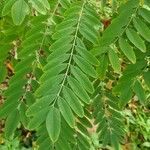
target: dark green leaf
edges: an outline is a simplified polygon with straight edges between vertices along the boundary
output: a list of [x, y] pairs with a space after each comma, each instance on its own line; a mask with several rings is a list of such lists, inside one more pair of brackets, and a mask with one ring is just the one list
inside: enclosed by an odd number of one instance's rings
[[140, 37], [135, 30], [131, 29], [127, 29], [126, 32], [128, 39], [139, 49], [143, 52], [146, 52], [146, 47], [144, 42]]
[[8, 138], [12, 137], [13, 134], [17, 127], [19, 123], [20, 119], [19, 113], [17, 109], [16, 109], [10, 114], [9, 115], [6, 120], [5, 125], [5, 134], [6, 138]]
[[122, 38], [120, 38], [119, 43], [121, 49], [126, 56], [132, 63], [136, 63], [136, 57], [132, 47], [130, 45], [127, 41]]
[[150, 71], [148, 71], [143, 74], [144, 76], [144, 80], [146, 84], [149, 88], [150, 90]]
[[116, 73], [120, 73], [121, 71], [121, 66], [119, 60], [119, 58], [117, 54], [114, 50], [110, 48], [108, 52], [109, 59], [112, 66], [112, 67]]
[[146, 100], [146, 96], [143, 88], [140, 82], [137, 80], [134, 85], [133, 89], [138, 98], [142, 104], [144, 104]]

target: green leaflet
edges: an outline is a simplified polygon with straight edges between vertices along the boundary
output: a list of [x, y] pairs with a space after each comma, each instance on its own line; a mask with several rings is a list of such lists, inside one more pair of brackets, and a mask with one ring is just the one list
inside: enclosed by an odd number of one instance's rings
[[[62, 54], [64, 54], [67, 52], [71, 49], [72, 45], [67, 43], [67, 44], [63, 44], [63, 46], [60, 47], [55, 49], [53, 49], [53, 53], [52, 54], [48, 56], [48, 59], [47, 59], [49, 61], [49, 63], [47, 64], [52, 63], [50, 62], [51, 60], [53, 61], [55, 59], [57, 58], [58, 59], [59, 57], [62, 57]], [[57, 47], [57, 45], [54, 46], [54, 48], [55, 48], [55, 46]], [[53, 47], [53, 45], [52, 46]], [[57, 42], [57, 41], [56, 41]], [[55, 43], [54, 44], [55, 44]]]
[[69, 144], [64, 140], [63, 142], [62, 139], [60, 139], [56, 142], [55, 147], [55, 149], [59, 149], [64, 150], [66, 149], [71, 150], [70, 144]]
[[[34, 35], [35, 34], [39, 33], [40, 30], [41, 35], [44, 34], [45, 30], [45, 25], [46, 27], [45, 22], [42, 22], [42, 21], [37, 25], [39, 26], [34, 25], [32, 28], [31, 27], [29, 31], [27, 31], [27, 34], [26, 32], [24, 39], [25, 37], [24, 41], [25, 40]], [[46, 15], [45, 17], [44, 15], [46, 21], [47, 18]], [[38, 15], [37, 18], [39, 17]], [[33, 43], [35, 42], [34, 40]]]
[[87, 5], [85, 6], [84, 15], [82, 19], [83, 19], [83, 20], [88, 22], [88, 24], [89, 24], [95, 28], [96, 29], [99, 27], [101, 23], [100, 24], [99, 16], [98, 16], [96, 11], [95, 11], [94, 7], [91, 6], [91, 5]]
[[70, 20], [67, 19], [65, 20], [59, 24], [57, 26], [56, 24], [56, 29], [55, 27], [56, 31], [61, 31], [67, 28], [67, 30], [69, 26], [70, 27], [71, 25], [71, 27], [77, 24], [77, 20], [75, 19], [68, 19]]
[[79, 144], [75, 146], [77, 147], [74, 148], [78, 149], [83, 150], [81, 149], [88, 150], [88, 146], [87, 146], [82, 142], [84, 141], [80, 141], [79, 138], [77, 142]]
[[110, 131], [107, 129], [105, 132], [104, 136], [103, 137], [103, 142], [102, 143], [105, 148], [106, 146], [110, 141]]
[[10, 1], [6, 1], [2, 11], [2, 15], [4, 16], [10, 13], [12, 5], [13, 5], [16, 0], [8, 0]]
[[[12, 92], [11, 93], [10, 91], [11, 95], [8, 95], [4, 93], [5, 96], [7, 96], [7, 102], [6, 100], [4, 104], [9, 104], [10, 101], [10, 103], [13, 102], [17, 102], [21, 97], [25, 90], [22, 88], [20, 88], [16, 90], [14, 88]], [[6, 91], [5, 90], [5, 92], [6, 92]]]
[[139, 49], [143, 52], [146, 52], [146, 47], [144, 42], [140, 37], [135, 30], [131, 29], [127, 29], [126, 32], [126, 34], [129, 40]]
[[67, 36], [71, 34], [75, 33], [75, 28], [73, 27], [69, 27], [67, 28], [66, 28], [59, 30], [55, 33], [52, 35], [52, 37], [55, 41], [55, 39], [59, 39], [59, 38], [63, 37], [64, 34]]
[[[132, 81], [129, 81], [125, 82], [125, 81], [121, 83], [116, 86], [113, 90], [115, 91], [117, 88], [117, 90], [120, 94], [120, 99], [121, 99], [120, 103], [119, 103], [122, 108], [129, 102], [132, 97], [132, 92], [131, 87]], [[120, 91], [119, 89], [120, 87]]]
[[88, 150], [90, 146], [90, 144], [88, 138], [84, 135], [79, 132], [77, 132], [77, 134], [79, 142], [79, 146], [83, 147], [80, 149]]
[[57, 65], [50, 68], [48, 68], [50, 69], [46, 71], [45, 74], [42, 75], [40, 79], [40, 82], [44, 82], [50, 78], [57, 76], [58, 74], [64, 70], [67, 66], [67, 64], [63, 63], [64, 64]]
[[80, 102], [78, 98], [74, 93], [72, 90], [67, 87], [64, 86], [63, 91], [63, 92], [65, 99], [68, 103], [72, 109], [79, 117], [83, 117], [84, 115], [84, 111]]
[[74, 76], [80, 83], [81, 84], [82, 84], [85, 89], [90, 93], [93, 93], [94, 92], [94, 88], [91, 82], [87, 76], [77, 67], [75, 66], [71, 66], [71, 71]]
[[28, 106], [28, 107], [32, 105], [35, 101], [35, 97], [36, 98], [33, 94], [33, 93], [30, 92], [26, 94], [26, 102]]
[[76, 49], [79, 54], [91, 64], [97, 66], [99, 65], [99, 63], [98, 59], [94, 56], [93, 55], [90, 51], [88, 51], [86, 47], [85, 46], [85, 45], [81, 39], [79, 38], [77, 38], [77, 44]]
[[129, 24], [128, 23], [130, 20], [130, 18], [135, 11], [135, 8], [138, 7], [139, 3], [139, 1], [137, 0], [131, 0], [133, 1], [128, 1], [121, 10], [122, 10], [119, 14], [119, 16], [115, 19], [113, 20], [111, 24], [104, 32], [102, 38], [101, 37], [99, 44], [100, 42], [101, 46], [109, 46], [115, 39], [121, 35], [123, 31], [125, 26]]
[[142, 104], [144, 104], [146, 100], [146, 96], [143, 88], [140, 81], [137, 80], [134, 84], [134, 85], [133, 89], [139, 100]]
[[52, 142], [56, 142], [58, 139], [60, 133], [61, 125], [61, 119], [60, 112], [57, 108], [53, 107], [50, 107], [49, 113], [48, 114], [46, 118], [46, 126], [49, 136], [52, 141]]
[[88, 104], [90, 102], [90, 98], [86, 91], [84, 89], [79, 83], [77, 80], [72, 77], [68, 77], [68, 82], [72, 89], [80, 99], [84, 102]]
[[80, 13], [82, 6], [80, 2], [80, 5], [73, 5], [68, 9], [67, 10], [64, 15], [68, 17], [67, 18], [68, 20], [74, 18], [76, 18], [76, 20], [79, 16], [79, 11]]
[[142, 37], [149, 42], [150, 42], [150, 29], [149, 28], [141, 19], [137, 18], [133, 20], [133, 23], [135, 27], [139, 33], [139, 35], [140, 33]]
[[95, 27], [95, 26], [99, 26], [101, 22], [100, 21], [98, 17], [97, 16], [90, 13], [88, 15], [88, 13], [84, 15], [83, 18], [84, 20], [88, 21], [89, 24]]
[[82, 22], [79, 29], [80, 32], [83, 36], [85, 38], [94, 44], [97, 44], [98, 42], [98, 36], [99, 38], [97, 30], [94, 29], [90, 24], [86, 23], [87, 21], [86, 22]]
[[[41, 33], [42, 31], [41, 32], [37, 32], [36, 34], [36, 32], [32, 35], [26, 38], [22, 43], [22, 47], [31, 46], [35, 44], [37, 42], [41, 42], [43, 38], [43, 34]], [[31, 43], [31, 41], [35, 41], [34, 42]], [[37, 40], [35, 40], [35, 39], [36, 39]], [[33, 50], [34, 50], [34, 49], [33, 48]]]
[[[16, 72], [26, 69], [26, 67], [28, 67], [28, 68], [32, 67], [32, 64], [35, 58], [35, 57], [31, 55], [31, 56], [24, 58], [26, 59], [22, 59], [22, 61], [15, 66], [15, 68]], [[26, 66], [27, 64], [28, 66]]]
[[79, 118], [79, 120], [84, 126], [88, 128], [92, 128], [92, 125], [90, 121], [87, 117], [82, 117], [84, 118]]
[[107, 130], [107, 125], [105, 123], [106, 119], [105, 118], [101, 118], [103, 119], [99, 122], [101, 126], [101, 129], [97, 128], [99, 129], [96, 130], [101, 131], [99, 137], [99, 139], [103, 139], [105, 134]]
[[116, 73], [120, 73], [121, 71], [121, 66], [119, 60], [119, 58], [117, 54], [114, 50], [110, 48], [108, 52], [108, 55], [110, 62], [112, 66], [112, 67]]
[[77, 122], [77, 126], [80, 131], [85, 135], [89, 136], [89, 134], [87, 128], [84, 127], [81, 123]]
[[146, 71], [148, 72], [144, 72], [144, 75], [143, 73], [145, 83], [148, 87], [150, 90], [150, 71]]
[[[42, 2], [42, 0], [30, 0], [30, 4], [31, 3], [33, 8], [40, 13], [44, 15], [46, 15], [47, 11], [46, 8], [50, 9], [48, 8], [50, 8], [48, 1], [43, 0], [45, 1]], [[48, 4], [49, 5], [46, 4], [47, 2]]]
[[1, 108], [0, 106], [0, 118], [4, 118], [11, 113], [14, 109], [15, 108], [18, 106], [18, 101], [12, 102], [9, 101], [9, 103], [5, 102], [2, 106]]
[[61, 122], [62, 120], [61, 126], [62, 124], [61, 129], [64, 131], [62, 135], [61, 133], [59, 139], [62, 138], [66, 139], [65, 140], [75, 144], [76, 140], [77, 139], [73, 136], [77, 133], [75, 133], [76, 131], [72, 128], [70, 128], [70, 127], [63, 118], [62, 116], [61, 120], [62, 118]]
[[[40, 147], [47, 146], [49, 147], [50, 146], [51, 148], [52, 144], [51, 146], [52, 143], [48, 135], [48, 132], [47, 132], [45, 123], [43, 124], [37, 129], [37, 133], [38, 137], [36, 142], [37, 142], [38, 145], [39, 143]], [[45, 142], [46, 141], [48, 142]], [[46, 145], [43, 145], [44, 144]]]
[[11, 138], [18, 125], [20, 121], [19, 113], [17, 109], [16, 109], [11, 113], [10, 113], [6, 120], [5, 125], [5, 130], [4, 128], [5, 132], [3, 133], [5, 133], [5, 137], [9, 139], [10, 138]]
[[40, 0], [40, 1], [44, 6], [45, 8], [50, 9], [50, 5], [48, 1], [49, 0]]
[[52, 104], [50, 103], [54, 100], [55, 96], [56, 95], [53, 94], [49, 95], [42, 97], [38, 99], [37, 100], [34, 104], [33, 102], [33, 105], [32, 105], [27, 109], [26, 114], [27, 116], [31, 116], [34, 115], [39, 111], [40, 111], [50, 104]]
[[[51, 51], [55, 53], [53, 54], [58, 53], [63, 51], [66, 52], [69, 50], [70, 50], [71, 47], [69, 47], [70, 45], [69, 44], [73, 41], [74, 37], [70, 35], [66, 36], [62, 38], [59, 39], [51, 45], [50, 50]], [[67, 47], [67, 49], [66, 50], [63, 48]], [[58, 56], [58, 55], [59, 54], [55, 55]], [[50, 57], [52, 57], [51, 54]], [[48, 58], [50, 61], [49, 57]], [[65, 44], [64, 42], [65, 40]], [[61, 54], [62, 56], [62, 53]]]
[[[10, 86], [8, 90], [6, 92], [5, 90], [5, 95], [11, 95], [13, 93], [14, 94], [19, 91], [19, 88], [21, 92], [23, 88], [23, 87], [27, 82], [27, 80], [23, 79], [24, 80], [20, 79], [22, 80], [18, 79], [18, 81], [12, 84], [10, 84]], [[18, 91], [16, 90], [18, 87]]]
[[92, 66], [85, 60], [81, 57], [76, 55], [76, 56], [73, 57], [73, 58], [76, 63], [81, 69], [81, 70], [87, 74], [88, 75], [94, 78], [98, 77], [97, 76], [97, 74], [94, 68], [92, 67], [94, 66]]
[[68, 60], [70, 55], [69, 54], [65, 54], [63, 55], [62, 55], [59, 57], [54, 58], [50, 60], [50, 62], [45, 65], [43, 69], [44, 71], [48, 70], [57, 65], [59, 65], [63, 63], [64, 61]]
[[55, 87], [59, 85], [63, 79], [64, 75], [63, 74], [59, 74], [59, 75], [52, 77], [47, 80], [45, 80], [47, 81], [42, 83], [44, 84], [40, 84], [42, 85], [36, 90], [35, 94], [39, 97], [45, 95], [45, 94], [48, 95], [51, 88], [53, 88], [55, 85]]
[[20, 120], [24, 127], [27, 128], [27, 127], [29, 120], [29, 119], [26, 114], [27, 106], [24, 102], [22, 102], [19, 109]]
[[6, 58], [8, 53], [12, 46], [8, 44], [3, 44], [5, 45], [1, 44], [0, 47], [1, 51], [0, 60], [0, 67], [2, 64], [2, 60], [3, 62]]
[[136, 63], [136, 57], [132, 47], [130, 45], [125, 39], [121, 38], [119, 40], [119, 45], [121, 49], [126, 56], [132, 63]]
[[57, 101], [59, 109], [62, 115], [71, 128], [74, 128], [75, 126], [75, 119], [71, 109], [70, 110], [70, 106], [68, 104], [63, 98], [59, 97], [59, 99]]
[[55, 143], [56, 149], [60, 150], [58, 149], [65, 150], [72, 150], [70, 144], [71, 143], [68, 143], [66, 139], [63, 137], [59, 139], [56, 144]]
[[41, 145], [39, 145], [39, 149], [37, 150], [44, 150], [42, 149], [47, 150], [53, 149], [51, 148], [53, 147], [49, 144], [51, 144], [49, 138], [45, 138], [47, 137], [43, 138], [42, 142], [38, 143]]
[[149, 23], [150, 23], [150, 11], [146, 9], [142, 8], [139, 10], [139, 13], [145, 20], [146, 21]]
[[29, 67], [24, 67], [24, 68], [16, 72], [15, 76], [12, 77], [9, 83], [9, 84], [13, 84], [17, 82], [18, 79], [22, 78], [24, 80], [26, 77], [26, 73], [30, 72], [31, 70], [31, 68]]
[[99, 65], [99, 62], [96, 57], [95, 57], [87, 50], [82, 47], [78, 46], [77, 45], [76, 49], [79, 54], [86, 60], [91, 64], [97, 66]]
[[119, 145], [118, 138], [117, 138], [115, 133], [112, 132], [110, 135], [111, 144], [112, 144], [115, 149], [116, 150], [120, 150]]
[[29, 7], [25, 1], [23, 0], [17, 0], [13, 5], [11, 9], [11, 12], [14, 24], [17, 25], [21, 25], [21, 24], [25, 18], [25, 17], [29, 12]]
[[70, 5], [70, 0], [60, 0], [60, 4], [63, 5], [61, 6], [67, 9]]
[[97, 68], [98, 75], [100, 79], [104, 79], [106, 74], [106, 72], [108, 68], [108, 58], [106, 54], [102, 54], [104, 55], [101, 55], [100, 64]]
[[104, 111], [101, 110], [100, 113], [99, 111], [94, 122], [94, 124], [97, 124], [103, 120], [104, 116]]
[[90, 119], [94, 118], [93, 117], [91, 111], [85, 108], [84, 110], [85, 114], [86, 117]]
[[49, 110], [49, 106], [45, 106], [42, 110], [40, 110], [35, 114], [34, 114], [33, 118], [29, 121], [28, 128], [31, 130], [36, 129], [45, 121], [47, 114]]
[[99, 56], [106, 53], [108, 51], [109, 47], [105, 46], [107, 47], [103, 46], [97, 46], [91, 50], [91, 53], [95, 56]]

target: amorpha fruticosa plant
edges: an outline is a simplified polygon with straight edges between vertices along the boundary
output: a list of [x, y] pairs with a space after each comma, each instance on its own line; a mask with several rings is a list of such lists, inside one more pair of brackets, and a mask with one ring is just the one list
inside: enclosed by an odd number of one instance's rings
[[0, 118], [6, 121], [4, 130], [5, 138], [14, 138], [16, 129], [21, 126], [30, 131], [34, 130], [37, 134], [37, 144], [40, 150], [49, 150], [53, 149], [60, 150], [89, 150], [91, 145], [91, 134], [89, 130], [94, 127], [98, 136], [99, 141], [103, 146], [112, 145], [116, 150], [119, 149], [119, 143], [122, 143], [125, 134], [124, 121], [122, 110], [135, 95], [138, 99], [138, 103], [144, 106], [147, 102], [150, 88], [150, 23], [150, 0], [123, 0], [125, 1], [114, 0], [110, 1], [98, 0], [2, 0], [0, 3], [0, 9], [1, 13], [0, 18], [0, 81], [2, 85], [7, 83], [6, 87], [1, 89], [2, 100], [0, 108]]

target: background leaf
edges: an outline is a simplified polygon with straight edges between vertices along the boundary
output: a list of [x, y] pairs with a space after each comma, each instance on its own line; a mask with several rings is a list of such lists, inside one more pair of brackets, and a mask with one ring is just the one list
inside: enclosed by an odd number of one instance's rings
[[23, 0], [17, 0], [13, 5], [11, 11], [12, 16], [14, 24], [17, 25], [21, 25], [21, 24], [25, 18], [25, 17], [29, 12], [29, 7], [27, 3]]
[[108, 55], [110, 62], [112, 66], [112, 67], [116, 73], [120, 73], [121, 71], [121, 66], [119, 60], [119, 58], [117, 54], [114, 50], [110, 48], [108, 52]]
[[11, 138], [19, 123], [20, 119], [18, 110], [15, 110], [7, 117], [5, 125], [5, 135], [8, 139]]

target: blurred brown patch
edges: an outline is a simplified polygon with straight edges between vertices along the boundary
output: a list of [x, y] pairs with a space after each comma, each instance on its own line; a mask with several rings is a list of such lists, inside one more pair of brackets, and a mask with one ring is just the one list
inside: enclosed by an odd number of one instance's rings
[[104, 29], [105, 29], [111, 24], [111, 20], [109, 19], [104, 19], [103, 21], [102, 19], [103, 26], [104, 24]]
[[10, 60], [7, 60], [5, 63], [8, 73], [8, 76], [12, 76], [14, 73], [14, 69], [12, 64]]

